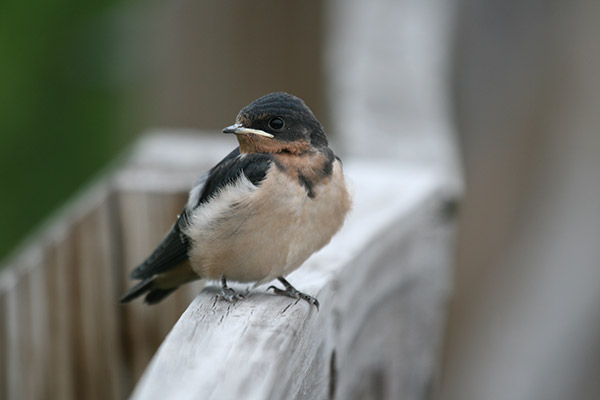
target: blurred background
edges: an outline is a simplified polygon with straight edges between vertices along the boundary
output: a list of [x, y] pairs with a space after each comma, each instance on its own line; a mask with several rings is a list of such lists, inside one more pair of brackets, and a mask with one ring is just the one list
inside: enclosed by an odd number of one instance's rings
[[600, 399], [600, 80], [596, 77], [600, 67], [600, 3], [588, 1], [433, 1], [401, 0], [306, 2], [245, 1], [65, 1], [43, 4], [5, 0], [0, 5], [0, 168], [1, 194], [0, 259], [4, 259], [37, 226], [124, 152], [146, 129], [158, 127], [216, 130], [231, 124], [238, 110], [256, 97], [280, 89], [302, 97], [324, 124], [341, 156], [411, 158], [439, 164], [442, 170], [463, 172], [466, 190], [462, 204], [453, 297], [449, 306], [438, 399]]

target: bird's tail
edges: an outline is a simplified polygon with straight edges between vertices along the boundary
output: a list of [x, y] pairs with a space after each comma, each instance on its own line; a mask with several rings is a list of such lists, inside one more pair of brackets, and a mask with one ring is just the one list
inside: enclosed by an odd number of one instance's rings
[[138, 283], [126, 292], [122, 298], [120, 299], [120, 303], [126, 303], [144, 294], [146, 294], [144, 301], [148, 304], [154, 304], [159, 302], [175, 290], [178, 286], [171, 288], [166, 289], [156, 288], [155, 286], [154, 277], [148, 277]]
[[184, 262], [166, 271], [159, 274], [145, 277], [139, 282], [125, 293], [125, 294], [120, 300], [121, 303], [126, 303], [146, 293], [145, 300], [146, 304], [155, 304], [161, 301], [180, 286], [186, 283], [196, 280], [200, 278], [193, 270], [188, 262]]

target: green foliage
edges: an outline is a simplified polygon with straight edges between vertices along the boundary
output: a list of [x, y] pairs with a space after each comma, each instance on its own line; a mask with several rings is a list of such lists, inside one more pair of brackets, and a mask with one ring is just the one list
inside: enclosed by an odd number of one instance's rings
[[115, 39], [115, 27], [110, 21], [116, 2], [108, 0], [70, 0], [27, 2], [16, 0], [3, 0], [0, 5], [0, 260], [41, 220], [59, 206], [121, 149], [130, 138], [124, 135], [123, 102], [124, 88], [114, 70], [118, 40], [111, 44], [111, 39]]

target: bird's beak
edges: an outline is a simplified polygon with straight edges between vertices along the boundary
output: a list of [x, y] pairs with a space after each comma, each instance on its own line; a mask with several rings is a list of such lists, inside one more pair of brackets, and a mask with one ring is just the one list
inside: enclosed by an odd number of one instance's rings
[[222, 132], [228, 134], [252, 134], [262, 136], [269, 138], [273, 138], [275, 136], [261, 130], [243, 127], [241, 124], [235, 124], [230, 126], [223, 129]]

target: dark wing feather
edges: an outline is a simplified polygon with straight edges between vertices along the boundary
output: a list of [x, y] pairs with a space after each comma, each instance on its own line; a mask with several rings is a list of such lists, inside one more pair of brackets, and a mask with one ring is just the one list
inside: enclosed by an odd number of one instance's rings
[[220, 189], [238, 179], [242, 172], [254, 185], [258, 186], [265, 177], [273, 160], [271, 155], [264, 153], [252, 153], [240, 155], [239, 148], [236, 148], [218, 164], [210, 170], [209, 175], [206, 181], [197, 203], [194, 207], [199, 206], [213, 198]]
[[134, 269], [130, 275], [132, 279], [143, 279], [164, 271], [185, 261], [188, 257], [187, 253], [189, 248], [189, 239], [181, 230], [188, 225], [189, 211], [185, 208], [171, 229], [158, 246], [153, 252], [144, 262]]
[[198, 188], [199, 192], [198, 199], [192, 204], [188, 203], [169, 232], [155, 250], [145, 261], [132, 271], [131, 278], [136, 279], [144, 279], [165, 271], [177, 265], [188, 259], [188, 252], [190, 244], [190, 238], [183, 232], [189, 224], [190, 216], [195, 208], [211, 200], [223, 187], [237, 179], [242, 172], [253, 184], [258, 186], [265, 177], [273, 158], [267, 154], [245, 154], [241, 158], [239, 148], [236, 148], [214, 167], [210, 170], [206, 179], [201, 180], [202, 187]]

